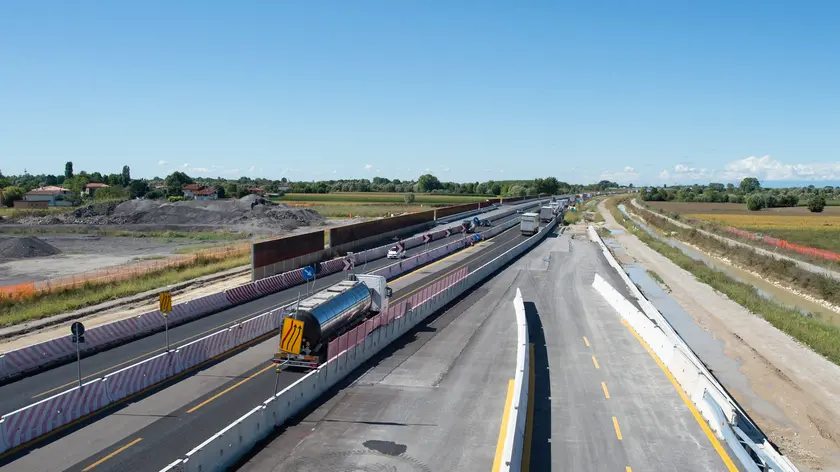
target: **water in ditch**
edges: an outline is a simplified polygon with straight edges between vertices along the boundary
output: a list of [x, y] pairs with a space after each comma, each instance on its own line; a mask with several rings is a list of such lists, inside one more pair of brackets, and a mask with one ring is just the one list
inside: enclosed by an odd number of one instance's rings
[[685, 254], [695, 260], [703, 262], [710, 267], [723, 272], [737, 281], [753, 286], [761, 296], [795, 310], [806, 316], [814, 316], [821, 320], [834, 325], [840, 325], [840, 314], [820, 304], [781, 288], [758, 276], [725, 263], [717, 258], [713, 258], [672, 238], [664, 238], [649, 227], [628, 213], [624, 204], [618, 206], [620, 211], [652, 236], [680, 250]]
[[740, 370], [740, 362], [725, 355], [723, 342], [717, 339], [694, 322], [693, 318], [654, 280], [650, 277], [644, 268], [635, 264], [628, 264], [623, 267], [633, 282], [638, 286], [645, 296], [660, 312], [676, 331], [713, 373], [727, 388], [738, 392], [744, 406], [761, 415], [773, 419], [781, 424], [791, 424], [784, 413], [777, 407], [758, 396], [753, 389], [748, 378]]

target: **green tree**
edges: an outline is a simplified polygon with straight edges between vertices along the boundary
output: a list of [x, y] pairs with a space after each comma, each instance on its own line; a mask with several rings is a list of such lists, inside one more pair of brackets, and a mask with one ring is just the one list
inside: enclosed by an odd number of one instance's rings
[[74, 176], [73, 169], [73, 165], [72, 161], [67, 161], [65, 165], [65, 171], [64, 173], [65, 179], [69, 179], [73, 177]]
[[808, 202], [808, 208], [811, 212], [820, 213], [825, 209], [826, 203], [825, 197], [821, 195], [813, 195]]
[[8, 207], [13, 207], [13, 203], [18, 200], [22, 200], [26, 192], [22, 187], [15, 186], [6, 187], [3, 191], [3, 204]]
[[414, 203], [415, 199], [415, 194], [411, 192], [409, 192], [404, 194], [404, 199], [405, 203], [410, 204]]
[[194, 183], [193, 179], [185, 173], [179, 171], [175, 171], [164, 179], [164, 183], [166, 186], [168, 195], [173, 196], [177, 196], [182, 195], [182, 190], [185, 185]]
[[765, 203], [765, 199], [761, 195], [755, 194], [750, 194], [746, 199], [746, 206], [748, 210], [753, 211], [758, 211], [764, 208]]
[[754, 177], [747, 177], [741, 181], [739, 186], [741, 190], [745, 194], [749, 194], [761, 190], [761, 185], [758, 179]]
[[225, 186], [225, 191], [224, 189], [225, 195], [229, 198], [237, 198], [238, 190], [238, 186], [236, 183], [230, 182]]
[[149, 187], [148, 183], [144, 180], [134, 180], [129, 184], [130, 194], [132, 198], [137, 197], [142, 197], [146, 195], [149, 191]]
[[127, 188], [121, 187], [115, 187], [111, 186], [113, 187], [108, 187], [97, 189], [94, 194], [94, 200], [124, 200], [129, 198], [129, 192]]
[[438, 178], [433, 175], [429, 174], [424, 174], [418, 178], [416, 186], [418, 192], [428, 193], [434, 190], [442, 188], [442, 186]]
[[122, 179], [122, 184], [123, 186], [127, 186], [130, 184], [131, 180], [130, 173], [130, 169], [128, 165], [124, 165], [122, 169], [121, 175]]

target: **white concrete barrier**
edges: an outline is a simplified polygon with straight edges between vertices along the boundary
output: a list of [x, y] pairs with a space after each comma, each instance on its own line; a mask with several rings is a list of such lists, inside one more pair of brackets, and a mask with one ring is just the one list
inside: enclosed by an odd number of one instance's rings
[[521, 470], [527, 418], [529, 391], [529, 375], [531, 363], [527, 322], [521, 291], [517, 288], [516, 296], [513, 302], [517, 328], [517, 350], [514, 383], [514, 395], [508, 413], [509, 420], [505, 434], [505, 439], [502, 456], [502, 463], [500, 470], [517, 472]]
[[[640, 336], [668, 369], [719, 439], [725, 440], [746, 470], [759, 472], [759, 468], [750, 451], [760, 458], [762, 470], [770, 470], [776, 472], [797, 472], [792, 463], [774, 448], [736, 402], [658, 310], [644, 296], [619, 264], [592, 226], [589, 226], [590, 239], [598, 243], [607, 261], [613, 267], [644, 310], [644, 315], [597, 273], [592, 285], [603, 297], [628, 323]], [[738, 438], [741, 423], [762, 435], [762, 441], [755, 441], [747, 436]]]

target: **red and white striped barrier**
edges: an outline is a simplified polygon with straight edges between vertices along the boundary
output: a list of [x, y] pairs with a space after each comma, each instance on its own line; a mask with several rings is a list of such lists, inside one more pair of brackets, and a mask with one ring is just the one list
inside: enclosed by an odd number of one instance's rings
[[237, 344], [237, 333], [238, 329], [235, 327], [215, 333], [205, 340], [205, 360], [209, 360], [234, 348]]
[[140, 332], [146, 332], [158, 329], [164, 327], [164, 321], [161, 312], [157, 310], [144, 313], [135, 318]]
[[80, 409], [82, 402], [82, 392], [87, 386], [83, 385], [53, 396], [36, 403], [10, 413], [3, 415], [0, 425], [6, 445], [10, 448], [16, 447], [77, 419], [81, 416]]
[[287, 287], [283, 279], [283, 274], [279, 274], [273, 276], [257, 280], [255, 283], [257, 289], [261, 294], [266, 295], [278, 292]]
[[237, 342], [240, 344], [247, 342], [274, 330], [279, 329], [280, 310], [277, 310], [255, 317], [241, 323], [238, 328]]
[[206, 354], [207, 350], [206, 345], [206, 339], [212, 335], [196, 340], [185, 345], [180, 346], [176, 351], [178, 363], [177, 368], [177, 373], [191, 368], [206, 360]]
[[174, 375], [177, 357], [175, 352], [166, 352], [159, 355], [105, 376], [104, 381], [110, 400], [114, 402], [138, 392], [163, 380]]
[[34, 345], [28, 346], [17, 350], [6, 352], [4, 356], [5, 370], [17, 373], [33, 369], [41, 365], [47, 364], [62, 358], [66, 352], [72, 351], [75, 352], [75, 348], [71, 342], [70, 336], [66, 336]]
[[304, 279], [300, 269], [295, 269], [297, 270], [290, 271], [283, 274], [284, 281], [287, 283], [287, 287], [295, 286], [296, 285], [302, 284], [307, 281]]
[[227, 299], [231, 304], [236, 305], [250, 301], [260, 297], [260, 293], [254, 283], [249, 283], [226, 290], [225, 293]]

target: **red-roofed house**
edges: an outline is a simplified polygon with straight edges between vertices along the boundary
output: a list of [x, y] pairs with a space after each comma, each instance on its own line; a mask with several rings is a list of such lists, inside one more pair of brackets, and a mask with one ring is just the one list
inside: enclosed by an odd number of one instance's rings
[[191, 192], [196, 200], [214, 200], [218, 199], [217, 189], [212, 186], [204, 187], [198, 190]]
[[193, 198], [195, 193], [196, 192], [202, 190], [205, 186], [198, 184], [188, 184], [183, 187], [182, 191], [185, 199]]
[[31, 202], [42, 202], [46, 201], [49, 206], [72, 206], [72, 202], [69, 200], [72, 192], [68, 189], [56, 186], [46, 186], [44, 187], [40, 187], [29, 192], [24, 195], [24, 201]]
[[256, 188], [250, 188], [249, 187], [248, 192], [252, 194], [263, 195], [265, 192], [264, 188], [258, 187], [254, 187]]
[[93, 198], [96, 191], [101, 188], [108, 188], [109, 186], [103, 183], [87, 183], [83, 192], [83, 193]]

